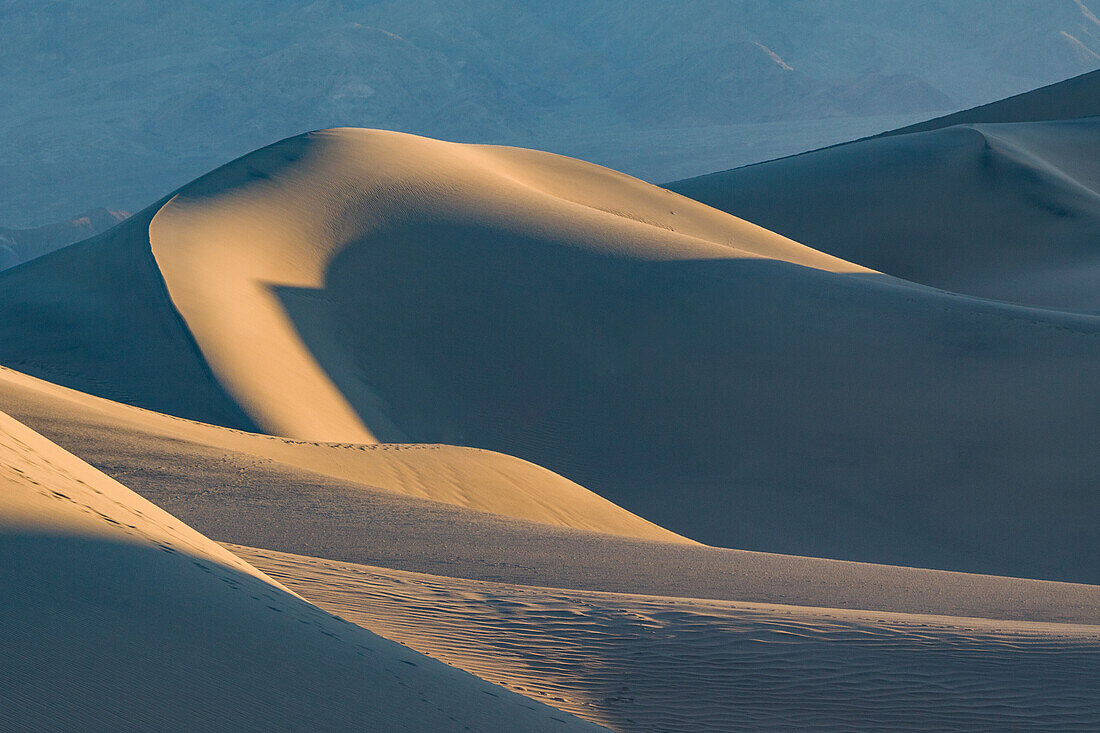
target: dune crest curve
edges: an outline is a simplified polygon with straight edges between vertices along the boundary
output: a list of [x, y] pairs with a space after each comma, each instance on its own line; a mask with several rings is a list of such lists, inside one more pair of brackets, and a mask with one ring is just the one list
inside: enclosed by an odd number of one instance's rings
[[0, 651], [5, 661], [0, 670], [0, 728], [7, 730], [135, 729], [200, 730], [402, 729], [422, 731], [514, 728], [529, 730], [594, 729], [581, 721], [460, 672], [325, 613], [214, 542], [13, 419], [0, 412], [0, 619]]
[[334, 259], [351, 244], [385, 234], [388, 228], [418, 221], [458, 229], [472, 225], [600, 254], [657, 260], [741, 258], [775, 259], [836, 272], [868, 271], [617, 172], [591, 164], [537, 151], [450, 143], [393, 132], [349, 128], [322, 131], [284, 140], [224, 166], [181, 190], [154, 215], [149, 228], [152, 250], [174, 303], [221, 384], [266, 432], [294, 437], [364, 443], [408, 440], [387, 416], [386, 404], [357, 378], [342, 379], [338, 388], [325, 372], [357, 370], [344, 356], [330, 318], [312, 317], [309, 332], [331, 334], [306, 345], [273, 291], [277, 288], [321, 289]]

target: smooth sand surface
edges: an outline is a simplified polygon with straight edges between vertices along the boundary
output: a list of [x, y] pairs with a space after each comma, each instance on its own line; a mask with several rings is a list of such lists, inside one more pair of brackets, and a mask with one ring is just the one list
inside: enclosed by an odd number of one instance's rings
[[380, 634], [501, 685], [619, 731], [844, 730], [1093, 730], [1100, 725], [1100, 626], [994, 621], [986, 619], [741, 603], [542, 588], [454, 579], [234, 546], [234, 550], [320, 606]]
[[[849, 226], [897, 234], [897, 241], [827, 254], [716, 209], [597, 166], [534, 151], [445, 143], [396, 133], [343, 129], [292, 137], [219, 168], [101, 236], [0, 273], [0, 655], [0, 728], [555, 730], [602, 723], [616, 730], [845, 729], [1093, 729], [1100, 725], [1100, 584], [1100, 495], [1100, 317], [1094, 316], [1091, 250], [1094, 120], [944, 128], [822, 151], [831, 163], [779, 176], [773, 205], [805, 221], [831, 213], [790, 197], [815, 184], [841, 198]], [[915, 259], [902, 236], [929, 217], [952, 236]]]
[[440, 443], [484, 448], [533, 462], [680, 536], [725, 547], [1037, 578], [1100, 582], [1095, 476], [1100, 475], [1100, 318], [994, 303], [925, 288], [853, 265], [682, 197], [596, 166], [532, 151], [451, 144], [380, 131], [334, 130], [288, 139], [222, 167], [101, 237], [0, 274], [0, 363], [74, 388], [154, 410], [235, 428], [258, 429], [307, 441]]
[[[958, 574], [721, 550], [680, 543], [655, 542], [536, 524], [342, 482], [240, 448], [273, 439], [188, 423], [184, 427], [207, 434], [205, 443], [140, 424], [132, 412], [156, 426], [160, 417], [79, 395], [6, 371], [1, 399], [17, 406], [121, 475], [133, 475], [158, 502], [187, 512], [226, 536], [382, 562], [511, 581], [490, 583], [411, 573], [237, 546], [231, 552], [329, 612], [495, 683], [617, 730], [670, 730], [912, 728], [968, 729], [980, 723], [1028, 728], [1087, 729], [1097, 720], [1091, 670], [1098, 661], [1098, 627], [1080, 626], [1100, 622], [1100, 587]], [[219, 675], [221, 658], [204, 656], [204, 672], [218, 681], [223, 696], [207, 695], [201, 707], [164, 718], [177, 702], [147, 680], [173, 681], [190, 696], [204, 693], [203, 685], [144, 668], [127, 657], [132, 648], [108, 636], [109, 653], [95, 648], [87, 673], [128, 665], [146, 676], [127, 691], [141, 698], [123, 711], [90, 707], [55, 677], [48, 682], [67, 697], [62, 705], [38, 693], [22, 659], [12, 667], [20, 682], [2, 687], [8, 719], [36, 727], [59, 727], [66, 722], [146, 720], [156, 728], [225, 725], [226, 729], [325, 727], [329, 711], [312, 700], [319, 696], [343, 706], [332, 727], [352, 726], [357, 709], [327, 682], [320, 692], [296, 660], [272, 659], [271, 649], [290, 655], [297, 648], [279, 636], [248, 658], [292, 670], [294, 689], [287, 694], [277, 673], [252, 671], [250, 697], [222, 721], [218, 705], [244, 684]], [[103, 604], [116, 609], [146, 570], [95, 545], [59, 552], [68, 568], [74, 556], [109, 562], [120, 576], [93, 566], [94, 581], [67, 590], [85, 602], [101, 584], [112, 590]], [[101, 619], [97, 627], [122, 628], [171, 657], [173, 673], [187, 673], [187, 657], [160, 625], [147, 631], [130, 617]], [[195, 600], [142, 596], [137, 607], [164, 619], [163, 608], [191, 610]], [[110, 480], [65, 453], [63, 468], [96, 488]], [[351, 687], [358, 682], [327, 649], [306, 649], [332, 666], [323, 672]], [[143, 512], [187, 533], [204, 558], [221, 551], [158, 510]], [[246, 645], [265, 629], [262, 616], [230, 631], [232, 643]], [[200, 641], [231, 655], [235, 648], [206, 620]], [[34, 658], [69, 661], [86, 647], [83, 639]], [[765, 601], [754, 605], [683, 598], [691, 592]], [[58, 589], [38, 583], [41, 605], [55, 612]], [[430, 717], [402, 720], [401, 729], [443, 729]], [[17, 640], [26, 638], [21, 616], [4, 609]], [[145, 503], [114, 482], [112, 496], [143, 507]], [[308, 694], [311, 719], [304, 725], [293, 708]], [[8, 565], [21, 584], [29, 577], [26, 561]], [[471, 723], [476, 730], [501, 729], [502, 722], [484, 718]], [[97, 680], [89, 695], [112, 694], [111, 680]], [[282, 606], [265, 585], [257, 596], [264, 605]], [[149, 574], [176, 585], [176, 576], [157, 566]], [[48, 512], [36, 507], [21, 514], [39, 524]], [[257, 712], [267, 693], [287, 696]], [[233, 612], [215, 608], [216, 618], [229, 625]], [[518, 580], [560, 587], [536, 588], [514, 585]], [[202, 562], [215, 579], [221, 577], [218, 564]], [[211, 447], [215, 433], [233, 448]], [[930, 617], [928, 612], [986, 619]], [[603, 593], [608, 588], [631, 589], [633, 594]], [[20, 468], [21, 461], [5, 455], [4, 464]], [[51, 555], [33, 546], [38, 563]], [[513, 718], [503, 729], [523, 729]], [[895, 612], [852, 612], [877, 607]]]
[[0, 413], [0, 654], [0, 727], [6, 730], [301, 730], [305, 729], [444, 730], [588, 730], [580, 721], [429, 659], [323, 612], [157, 507], [4, 414]]
[[[366, 262], [351, 267], [350, 292], [323, 293], [342, 253], [378, 239], [399, 239], [411, 229], [438, 227], [432, 244], [440, 251], [436, 262], [424, 261], [411, 290], [437, 279], [463, 240], [449, 241], [448, 235], [472, 228], [488, 240], [525, 249], [536, 246], [599, 257], [628, 257], [656, 261], [720, 258], [777, 258], [813, 267], [850, 272], [863, 270], [736, 219], [674, 197], [636, 179], [581, 161], [529, 150], [455, 144], [384, 131], [341, 128], [288, 139], [218, 169], [181, 190], [153, 217], [148, 231], [152, 249], [173, 300], [217, 379], [263, 429], [282, 435], [312, 439], [370, 442], [378, 432], [393, 441], [403, 430], [390, 417], [386, 398], [358, 379], [360, 354], [348, 351], [347, 339], [369, 335], [371, 319], [387, 316], [386, 309], [371, 308], [350, 322], [337, 306], [374, 283], [358, 279]], [[509, 265], [507, 254], [481, 273], [488, 281]], [[464, 297], [481, 297], [469, 282]], [[307, 301], [293, 306], [284, 301], [291, 297]], [[435, 325], [444, 332], [450, 326], [443, 319]]]
[[[420, 471], [417, 494], [410, 495], [399, 482], [373, 487], [357, 478], [355, 469], [372, 470], [372, 456], [392, 456], [392, 451], [336, 445], [310, 446], [183, 421], [77, 393], [5, 369], [0, 372], [0, 401], [15, 415], [76, 454], [215, 539], [331, 559], [467, 578], [511, 583], [660, 595], [1025, 620], [1100, 623], [1100, 587], [857, 563], [721, 549], [664, 540], [647, 531], [631, 537], [524, 520], [420, 497], [448, 494], [454, 475], [447, 471]], [[399, 451], [414, 468], [421, 451]]]
[[973, 123], [908, 134], [869, 139], [806, 154], [669, 184], [669, 188], [822, 249], [905, 279], [956, 292], [1038, 306], [1100, 313], [1100, 250], [1096, 233], [1100, 227], [1100, 117], [1079, 120], [1011, 123]]
[[237, 428], [255, 428], [251, 420], [226, 396], [200, 358], [193, 341], [171, 303], [148, 245], [148, 223], [158, 207], [153, 205], [105, 233], [0, 273], [0, 306], [5, 318], [0, 323], [0, 364], [87, 392], [162, 412]]
[[[234, 430], [177, 418], [92, 396], [0, 367], [0, 393], [4, 407], [123, 480], [144, 483], [138, 473], [160, 469], [164, 478], [199, 484], [186, 468], [189, 461], [208, 457], [225, 467], [232, 463], [241, 474], [256, 466], [276, 466], [291, 474], [297, 472], [312, 479], [333, 478], [347, 490], [357, 486], [368, 492], [389, 492], [551, 525], [674, 542], [689, 541], [627, 512], [573, 482], [528, 462], [489, 451], [445, 445], [415, 444], [331, 444], [300, 441]], [[207, 492], [225, 480], [209, 476], [203, 485]]]
[[1002, 100], [829, 148], [668, 184], [668, 188], [791, 236], [805, 243], [907, 279], [955, 291], [1028, 304], [1100, 313], [1100, 254], [1095, 235], [1100, 217], [1100, 70]]
[[1048, 120], [1069, 120], [1100, 115], [1100, 69], [1053, 84], [980, 106], [900, 128], [882, 135], [894, 135], [938, 129], [961, 124], [999, 122], [1032, 122]]

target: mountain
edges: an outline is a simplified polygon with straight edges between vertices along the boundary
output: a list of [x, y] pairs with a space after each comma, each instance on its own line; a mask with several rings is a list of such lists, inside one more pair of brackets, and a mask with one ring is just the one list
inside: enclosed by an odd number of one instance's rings
[[128, 212], [98, 209], [84, 213], [65, 221], [28, 229], [11, 229], [0, 227], [0, 270], [12, 267], [25, 261], [95, 235], [108, 229], [129, 216]]
[[390, 132], [341, 128], [290, 138], [219, 168], [104, 234], [0, 274], [0, 364], [100, 396], [186, 418], [309, 441], [442, 443], [492, 450], [534, 462], [685, 538], [725, 547], [1086, 582], [1100, 577], [1091, 522], [1098, 508], [1089, 487], [1099, 468], [1091, 437], [1099, 431], [1096, 317], [992, 302], [932, 289], [838, 258], [665, 190], [591, 164], [530, 150], [454, 144]]
[[929, 286], [1022, 304], [1100, 313], [1100, 98], [1100, 73], [1091, 73], [1005, 100], [871, 138], [782, 159], [669, 184], [668, 188], [849, 260]]
[[1001, 100], [888, 132], [882, 135], [897, 135], [943, 128], [955, 125], [981, 123], [1009, 123], [1080, 119], [1100, 115], [1100, 71], [1096, 71]]
[[0, 202], [0, 220], [12, 226], [32, 227], [93, 206], [135, 210], [219, 164], [277, 139], [314, 129], [346, 125], [387, 128], [462, 141], [518, 144], [581, 157], [657, 181], [816, 147], [912, 122], [937, 111], [968, 107], [1100, 66], [1100, 25], [1083, 0], [1001, 0], [896, 2], [815, 0], [788, 2], [691, 0], [672, 8], [640, 0], [532, 2], [478, 0], [453, 7], [428, 0], [276, 0], [257, 16], [251, 3], [187, 0], [171, 3], [8, 0], [0, 5], [0, 24], [6, 31], [0, 64], [7, 72], [0, 84], [0, 179], [7, 195]]

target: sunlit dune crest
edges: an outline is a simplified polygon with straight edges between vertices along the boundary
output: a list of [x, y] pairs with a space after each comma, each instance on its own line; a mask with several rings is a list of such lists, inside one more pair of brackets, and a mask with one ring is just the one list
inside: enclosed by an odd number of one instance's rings
[[[521, 461], [450, 448], [424, 453], [413, 462], [433, 477], [455, 469], [464, 477], [415, 483], [365, 471], [357, 481], [412, 486], [406, 493], [527, 520], [642, 537], [677, 536], [719, 547], [1082, 582], [1100, 580], [1091, 478], [1100, 468], [1092, 437], [1100, 430], [1097, 319], [1086, 314], [1040, 310], [935, 289], [827, 255], [718, 210], [604, 168], [537, 151], [453, 144], [384, 131], [341, 129], [292, 137], [219, 168], [103, 235], [0, 274], [0, 364], [101, 397], [202, 422], [308, 442], [450, 445], [486, 449]], [[513, 475], [481, 491], [459, 488], [468, 478]], [[375, 451], [390, 472], [411, 453]]]
[[[290, 137], [223, 165], [96, 236], [0, 272], [0, 659], [0, 729], [615, 731], [1085, 729], [1100, 728], [1100, 449], [1100, 194], [1096, 74], [882, 136], [660, 187], [596, 165], [536, 150], [446, 142], [385, 130], [335, 128]], [[797, 79], [803, 60], [755, 42], [771, 72]]]
[[[454, 144], [386, 131], [345, 129], [324, 131], [283, 141], [216, 170], [174, 196], [153, 218], [149, 229], [152, 248], [171, 296], [217, 378], [263, 429], [279, 434], [314, 439], [373, 442], [379, 427], [391, 436], [401, 431], [389, 422], [380, 399], [368, 393], [355, 400], [358, 406], [376, 404], [364, 423], [324, 370], [354, 371], [357, 365], [339, 358], [339, 348], [325, 350], [336, 358], [323, 369], [297, 331], [325, 332], [327, 323], [293, 324], [279, 299], [278, 288], [321, 290], [338, 255], [352, 246], [369, 250], [372, 242], [426, 225], [434, 228], [438, 247], [447, 248], [446, 229], [453, 228], [490, 241], [527, 240], [527, 245], [582, 251], [594, 256], [657, 260], [728, 258], [770, 258], [833, 271], [866, 272], [863, 268], [814, 251], [748, 223], [672, 195], [636, 179], [590, 164], [537, 151]], [[355, 328], [345, 320], [340, 329]], [[430, 268], [419, 276], [432, 278]]]
[[178, 520], [0, 412], [0, 650], [5, 660], [0, 672], [0, 726], [7, 730], [126, 729], [283, 730], [359, 728], [418, 730], [509, 729], [590, 729], [579, 721], [447, 667], [321, 611]]

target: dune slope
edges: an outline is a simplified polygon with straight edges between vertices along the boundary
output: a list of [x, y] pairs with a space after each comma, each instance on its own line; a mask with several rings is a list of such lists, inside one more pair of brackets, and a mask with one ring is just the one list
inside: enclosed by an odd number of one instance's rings
[[0, 648], [5, 661], [0, 670], [0, 727], [11, 730], [132, 729], [181, 730], [289, 730], [364, 727], [375, 729], [442, 730], [522, 728], [532, 730], [587, 729], [577, 720], [431, 660], [353, 626], [310, 605], [229, 552], [6, 415], [0, 414]]
[[1070, 120], [1100, 115], [1100, 69], [1091, 72], [987, 104], [900, 128], [882, 135], [894, 135], [938, 129], [960, 124], [1002, 122], [1032, 122], [1048, 120]]
[[[465, 578], [544, 586], [658, 595], [941, 614], [1016, 620], [1100, 623], [1100, 586], [1005, 578], [712, 548], [683, 541], [650, 525], [608, 523], [573, 527], [547, 516], [536, 522], [461, 505], [450, 496], [455, 480], [471, 498], [485, 490], [512, 487], [505, 472], [495, 481], [485, 474], [417, 464], [424, 452], [332, 444], [313, 445], [183, 421], [75, 393], [7, 370], [0, 370], [0, 403], [49, 438], [214, 539], [299, 554]], [[381, 476], [377, 487], [364, 483], [362, 475], [377, 475], [395, 453], [415, 469], [415, 477]], [[591, 522], [605, 517], [580, 501], [573, 517]], [[534, 487], [554, 487], [554, 482], [538, 482]]]
[[913, 281], [948, 290], [1018, 303], [1100, 313], [1100, 133], [1100, 117], [1069, 121], [968, 124], [908, 134], [874, 138], [806, 154], [669, 184], [669, 188], [837, 255]]
[[211, 375], [166, 293], [162, 279], [148, 246], [148, 224], [159, 207], [157, 203], [106, 232], [0, 273], [0, 310], [5, 314], [0, 329], [0, 360], [2, 364], [80, 390], [162, 412], [238, 428], [254, 427], [252, 421], [230, 400]]
[[829, 148], [668, 184], [668, 188], [823, 249], [904, 278], [951, 290], [1016, 302], [1100, 312], [1100, 246], [1096, 234], [1100, 217], [1100, 167], [1096, 163], [1100, 139], [1100, 70], [995, 102]]
[[[379, 435], [391, 443], [408, 430], [394, 423], [389, 402], [359, 376], [366, 347], [390, 368], [418, 368], [372, 340], [373, 321], [391, 318], [392, 303], [371, 303], [371, 297], [392, 301], [369, 280], [352, 285], [354, 292], [324, 292], [336, 267], [358, 280], [368, 267], [381, 275], [392, 255], [403, 265], [423, 268], [390, 283], [408, 294], [441, 285], [453, 258], [465, 259], [490, 285], [508, 269], [544, 260], [548, 276], [563, 258], [670, 260], [729, 258], [779, 258], [807, 266], [850, 271], [863, 270], [741, 221], [672, 196], [627, 176], [559, 156], [515, 149], [457, 145], [389, 132], [347, 129], [320, 132], [283, 141], [219, 169], [182, 190], [157, 212], [149, 227], [150, 242], [170, 295], [217, 378], [263, 429], [289, 436], [367, 442]], [[466, 252], [467, 237], [475, 237], [500, 255], [495, 263], [483, 261], [477, 252]], [[354, 294], [369, 295], [355, 325], [341, 309]], [[471, 300], [482, 298], [473, 281], [460, 285]], [[342, 258], [361, 253], [380, 262], [346, 263]], [[393, 242], [391, 251], [370, 246], [379, 239]], [[433, 251], [423, 249], [423, 235], [433, 241]], [[438, 330], [450, 330], [443, 319]]]
[[326, 609], [434, 657], [618, 731], [853, 730], [1094, 729], [1100, 722], [1100, 688], [1093, 678], [1100, 669], [1100, 626], [1013, 622], [907, 613], [889, 613], [576, 591], [460, 580], [236, 547], [245, 556]]
[[[211, 502], [223, 516], [256, 503], [256, 496], [240, 502], [229, 501], [216, 487], [240, 481], [240, 476], [261, 466], [285, 473], [286, 482], [299, 485], [310, 480], [334, 479], [347, 491], [388, 492], [546, 524], [649, 539], [681, 542], [685, 539], [628, 512], [563, 477], [520, 459], [489, 451], [445, 445], [417, 444], [339, 444], [306, 442], [228, 429], [172, 417], [88, 395], [0, 367], [0, 403], [8, 412], [140, 493], [151, 479], [194, 487], [201, 496], [215, 495]], [[274, 499], [282, 490], [288, 499], [295, 488], [273, 480], [269, 472], [266, 482]], [[164, 489], [147, 496], [159, 505], [171, 508], [178, 506]], [[216, 473], [201, 469], [206, 464], [216, 465]], [[289, 510], [285, 514], [301, 516], [300, 512]], [[246, 521], [263, 521], [259, 515]], [[187, 513], [187, 503], [178, 507]]]
[[[80, 363], [82, 350], [109, 349], [113, 335], [100, 331], [94, 345], [73, 340], [60, 314], [44, 327], [27, 301], [39, 277], [54, 278], [76, 249], [59, 253], [45, 275], [41, 259], [0, 277], [0, 342], [0, 363], [130, 403], [230, 426], [230, 416], [190, 405], [225, 400], [263, 431], [311, 441], [445, 443], [495, 450], [541, 465], [682, 536], [726, 547], [1070, 580], [1097, 580], [1096, 498], [1089, 489], [1100, 467], [1092, 436], [1100, 433], [1100, 320], [988, 302], [922, 288], [811, 249], [757, 226], [607, 169], [532, 151], [451, 144], [380, 131], [335, 130], [290, 138], [212, 172], [145, 214], [149, 231], [132, 245], [161, 281], [162, 304], [179, 325], [164, 379], [139, 359]], [[137, 320], [112, 282], [101, 282], [94, 301]], [[203, 375], [192, 384], [169, 382], [187, 365]], [[20, 340], [21, 330], [42, 331], [44, 344]], [[89, 317], [70, 299], [73, 323]]]
[[[1087, 729], [1095, 719], [1094, 695], [1081, 677], [1098, 661], [1096, 623], [1100, 618], [1100, 587], [978, 576], [758, 554], [620, 537], [525, 522], [353, 485], [359, 503], [348, 502], [348, 484], [295, 466], [295, 451], [305, 447], [312, 462], [331, 454], [338, 475], [345, 446], [310, 446], [172, 419], [75, 393], [4, 370], [0, 399], [56, 438], [107, 467], [219, 536], [405, 567], [428, 567], [461, 576], [498, 579], [493, 583], [425, 575], [238, 546], [228, 548], [327, 610], [459, 668], [616, 730], [721, 730], [750, 726], [917, 727], [932, 719], [943, 729], [972, 727], [977, 720], [1024, 728], [1040, 725]], [[682, 597], [688, 594], [709, 594], [735, 603]], [[632, 595], [599, 592], [609, 588], [632, 590]], [[516, 586], [518, 580], [552, 588]]]

